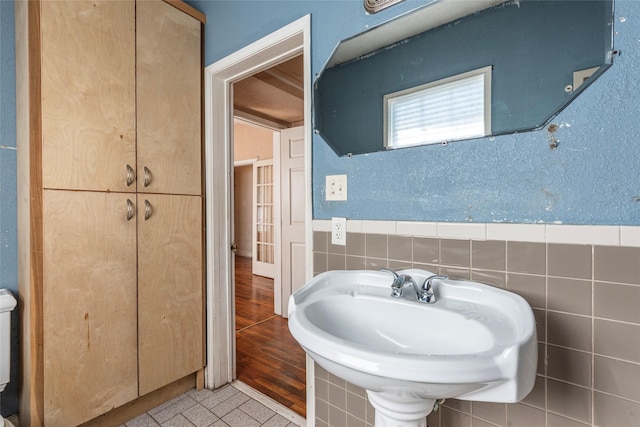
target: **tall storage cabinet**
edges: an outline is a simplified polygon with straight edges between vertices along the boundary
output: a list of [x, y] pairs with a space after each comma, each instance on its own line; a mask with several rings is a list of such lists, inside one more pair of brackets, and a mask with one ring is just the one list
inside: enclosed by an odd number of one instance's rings
[[201, 96], [201, 31], [203, 16], [182, 3], [171, 0], [117, 1], [103, 0], [21, 1], [16, 2], [16, 53], [17, 61], [19, 269], [23, 356], [20, 417], [22, 425], [69, 426], [83, 423], [202, 370], [204, 362], [203, 234]]
[[194, 309], [203, 306], [202, 228], [201, 117], [201, 23], [162, 1], [139, 1], [137, 5], [136, 54], [138, 189], [138, 242], [139, 386], [141, 396], [203, 367], [203, 310]]

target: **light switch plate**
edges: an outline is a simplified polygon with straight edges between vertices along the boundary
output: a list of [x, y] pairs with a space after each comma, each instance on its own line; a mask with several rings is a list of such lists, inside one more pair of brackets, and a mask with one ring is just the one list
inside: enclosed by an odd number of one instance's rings
[[336, 245], [346, 246], [346, 218], [336, 217], [332, 217], [331, 238], [331, 244]]
[[347, 201], [347, 175], [342, 175], [334, 175], [326, 176], [325, 196], [325, 200], [330, 201]]

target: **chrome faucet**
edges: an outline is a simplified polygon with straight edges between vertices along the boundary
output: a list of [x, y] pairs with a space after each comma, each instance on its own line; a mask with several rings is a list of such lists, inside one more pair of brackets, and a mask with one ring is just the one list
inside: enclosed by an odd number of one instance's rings
[[381, 268], [380, 271], [386, 272], [390, 273], [394, 275], [394, 279], [391, 286], [391, 297], [410, 299], [405, 297], [403, 292], [405, 284], [408, 282], [412, 284], [417, 300], [419, 290], [416, 282], [411, 276], [403, 274], [399, 274], [392, 270], [384, 268]]
[[415, 300], [422, 303], [435, 303], [436, 299], [435, 295], [433, 291], [432, 280], [437, 279], [447, 279], [449, 276], [433, 275], [427, 278], [421, 287], [419, 287], [415, 280], [411, 276], [404, 274], [399, 274], [392, 270], [381, 267], [380, 271], [392, 273], [394, 277], [391, 287], [391, 296], [397, 298], [411, 299], [404, 295], [404, 288], [408, 281], [412, 286], [415, 294]]
[[421, 292], [418, 297], [418, 301], [425, 303], [436, 303], [436, 297], [433, 290], [432, 281], [435, 279], [439, 279], [444, 280], [449, 278], [445, 275], [439, 275], [435, 274], [425, 279], [424, 283], [421, 287]]

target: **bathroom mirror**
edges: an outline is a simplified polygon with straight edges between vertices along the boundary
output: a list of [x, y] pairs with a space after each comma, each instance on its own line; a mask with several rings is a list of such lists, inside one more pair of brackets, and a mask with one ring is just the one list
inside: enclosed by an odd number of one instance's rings
[[[443, 0], [429, 4], [349, 39], [341, 41], [316, 80], [314, 86], [314, 128], [339, 155], [359, 154], [385, 150], [384, 96], [485, 67], [491, 66], [490, 135], [508, 134], [538, 129], [546, 125], [577, 96], [611, 66], [613, 58], [613, 0], [558, 0], [552, 1], [520, 0], [496, 4], [496, 0], [470, 1]], [[453, 11], [461, 15], [441, 14], [431, 16], [437, 8], [455, 8], [457, 4], [475, 5], [476, 10]]]

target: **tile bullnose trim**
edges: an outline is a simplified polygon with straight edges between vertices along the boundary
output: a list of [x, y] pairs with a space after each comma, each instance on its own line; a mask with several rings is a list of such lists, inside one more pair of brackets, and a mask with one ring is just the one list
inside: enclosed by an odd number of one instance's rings
[[[347, 220], [347, 228], [348, 232], [360, 232], [372, 234], [409, 235], [413, 236], [445, 238], [449, 239], [494, 240], [569, 244], [584, 244], [608, 246], [640, 247], [640, 226], [568, 225], [544, 224], [460, 223], [442, 222], [426, 222], [363, 220]], [[331, 220], [312, 220], [313, 231], [331, 232]]]
[[[329, 220], [312, 220], [312, 231], [326, 232], [330, 232], [331, 230], [331, 221]], [[347, 224], [350, 222], [348, 219]]]

